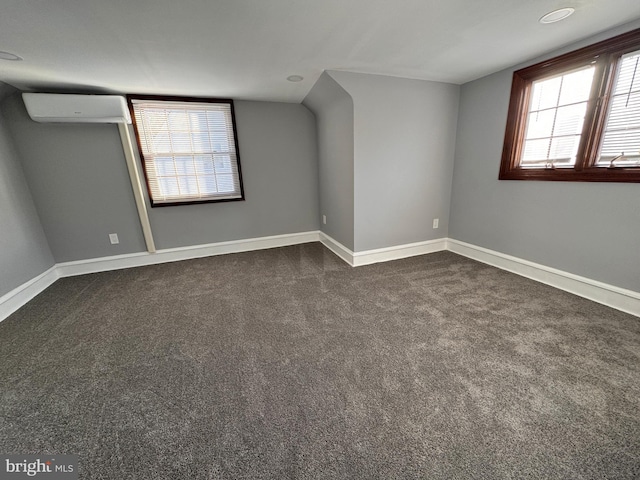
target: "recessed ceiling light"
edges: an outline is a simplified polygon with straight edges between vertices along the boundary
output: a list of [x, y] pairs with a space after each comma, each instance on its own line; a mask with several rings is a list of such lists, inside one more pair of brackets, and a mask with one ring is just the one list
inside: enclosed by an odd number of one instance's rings
[[0, 51], [0, 59], [4, 60], [15, 61], [19, 61], [23, 60], [20, 56], [13, 54], [9, 52]]
[[539, 22], [543, 24], [548, 24], [557, 22], [565, 19], [575, 12], [575, 8], [567, 7], [550, 12], [546, 14], [540, 18]]
[[287, 80], [291, 82], [299, 82], [303, 80], [305, 78], [299, 75], [291, 75], [287, 77]]

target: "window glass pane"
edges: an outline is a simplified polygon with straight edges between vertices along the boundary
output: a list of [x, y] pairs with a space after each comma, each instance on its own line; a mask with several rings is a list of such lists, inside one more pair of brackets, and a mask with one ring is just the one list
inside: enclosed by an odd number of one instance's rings
[[192, 151], [197, 152], [211, 152], [211, 145], [208, 132], [206, 131], [199, 131], [191, 133], [191, 139]]
[[195, 166], [197, 174], [212, 174], [215, 172], [214, 167], [213, 159], [210, 155], [202, 156], [204, 155], [199, 155], [195, 157]]
[[170, 110], [167, 112], [168, 122], [168, 128], [173, 131], [187, 131], [189, 128], [189, 120], [186, 111], [182, 110]]
[[526, 167], [546, 167], [551, 163], [555, 166], [565, 166], [574, 165], [579, 144], [595, 69], [593, 65], [569, 72], [562, 75], [533, 82], [532, 94], [526, 128], [523, 152], [520, 165]]
[[522, 161], [522, 166], [545, 164], [548, 162], [550, 145], [550, 138], [544, 138], [546, 139], [534, 140], [530, 140], [525, 143]]
[[175, 165], [172, 157], [156, 157], [154, 162], [157, 175], [164, 176], [169, 176], [177, 174], [175, 170]]
[[207, 116], [205, 111], [199, 110], [193, 110], [188, 112], [189, 124], [191, 130], [200, 131], [208, 131], [207, 122]]
[[534, 82], [533, 87], [532, 98], [530, 106], [530, 111], [542, 110], [548, 108], [557, 106], [561, 84], [562, 77], [556, 77], [551, 79], [542, 81]]
[[201, 193], [217, 193], [217, 188], [215, 176], [211, 175], [204, 175], [198, 177], [198, 182]]
[[638, 78], [638, 60], [640, 56], [640, 52], [633, 52], [622, 57], [622, 60], [619, 67], [614, 90], [614, 95], [622, 95], [626, 94], [630, 91], [637, 91], [640, 86], [640, 78]]
[[553, 136], [572, 135], [578, 135], [581, 133], [587, 106], [587, 102], [580, 103], [558, 108], [556, 112], [556, 117], [553, 132]]
[[218, 188], [220, 192], [233, 192], [235, 188], [232, 175], [217, 175], [217, 182]]
[[206, 116], [209, 130], [212, 130], [216, 128], [225, 127], [225, 116], [224, 112], [220, 111], [212, 111], [210, 110], [206, 112]]
[[229, 152], [230, 150], [227, 133], [223, 131], [224, 132], [212, 132], [210, 137], [212, 148], [214, 152]]
[[156, 110], [148, 112], [150, 113], [145, 116], [145, 120], [149, 128], [154, 131], [168, 131], [168, 121], [166, 113], [162, 110]]
[[179, 176], [178, 179], [180, 191], [181, 195], [196, 195], [199, 193], [197, 180], [197, 176]]
[[532, 139], [546, 137], [551, 137], [553, 132], [555, 115], [555, 110], [551, 109], [530, 113], [527, 125], [526, 139]]
[[158, 182], [160, 190], [161, 195], [166, 197], [175, 196], [179, 196], [179, 191], [178, 182], [176, 177], [159, 177]]
[[562, 77], [562, 86], [559, 101], [559, 105], [565, 105], [585, 101], [589, 98], [595, 69], [594, 67], [590, 67], [566, 75]]
[[601, 158], [612, 158], [622, 155], [628, 157], [633, 157], [637, 156], [640, 149], [640, 139], [639, 137], [640, 131], [636, 130], [635, 132], [623, 131], [610, 131], [605, 134], [604, 141], [605, 143], [601, 151]]
[[171, 144], [170, 136], [168, 132], [163, 132], [159, 133], [156, 133], [150, 136], [150, 144], [147, 145], [147, 150], [152, 153], [169, 153], [172, 151]]
[[232, 173], [232, 165], [231, 160], [229, 156], [215, 156], [215, 169], [216, 173]]
[[135, 125], [145, 166], [145, 171], [153, 204], [170, 203], [185, 201], [228, 199], [242, 199], [242, 191], [239, 172], [239, 163], [234, 134], [231, 102], [200, 102], [137, 98], [133, 97], [130, 101], [134, 111]]
[[185, 132], [172, 132], [170, 135], [171, 147], [171, 151], [175, 153], [179, 153], [188, 152], [192, 151], [191, 140], [189, 134]]
[[604, 134], [597, 165], [604, 166], [632, 166], [640, 164], [640, 52], [634, 52], [622, 57], [620, 62], [613, 95], [610, 102]]
[[175, 163], [176, 171], [178, 175], [192, 175], [196, 173], [194, 164], [193, 157], [189, 156], [181, 156], [179, 157], [175, 157]]
[[557, 137], [551, 139], [551, 145], [549, 159], [553, 161], [555, 165], [573, 165], [575, 162], [575, 158], [579, 143], [579, 136], [571, 136], [567, 137]]

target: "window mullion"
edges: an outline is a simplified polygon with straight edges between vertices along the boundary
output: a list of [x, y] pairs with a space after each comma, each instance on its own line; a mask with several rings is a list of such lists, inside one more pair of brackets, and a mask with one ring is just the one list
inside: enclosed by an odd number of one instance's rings
[[[617, 85], [631, 81], [634, 73], [627, 58], [635, 58], [640, 49], [640, 28], [622, 34], [512, 72], [513, 76], [499, 176], [500, 180], [533, 180], [615, 182], [640, 182], [640, 165], [628, 160], [612, 167], [611, 158], [617, 158], [611, 152], [632, 152], [634, 159], [638, 156], [638, 128], [632, 126], [640, 123], [638, 94], [634, 93], [628, 106], [624, 107], [624, 98], [613, 95]], [[588, 69], [591, 75], [591, 89], [577, 77], [572, 77], [572, 86], [562, 101], [562, 118], [558, 106], [551, 108], [549, 99], [534, 106], [529, 104], [532, 94], [542, 95], [543, 91], [534, 90], [546, 83], [552, 88], [554, 79], [567, 77], [582, 69]], [[571, 160], [552, 168], [542, 162], [546, 148], [546, 158], [553, 157], [564, 158], [565, 152], [571, 149]], [[581, 98], [582, 108], [567, 109], [564, 101]], [[544, 141], [547, 137], [551, 140], [557, 139], [558, 150], [551, 154]], [[547, 129], [562, 120], [562, 129], [548, 133]], [[572, 143], [561, 136], [571, 131], [576, 132]], [[617, 80], [620, 65], [624, 66], [624, 79]], [[636, 82], [640, 71], [640, 62], [636, 67]], [[555, 123], [551, 109], [556, 111]], [[582, 122], [581, 130], [577, 122]]]
[[613, 93], [615, 73], [617, 68], [619, 57], [615, 58], [610, 55], [604, 55], [597, 60], [595, 76], [588, 108], [585, 116], [585, 120], [576, 165], [576, 170], [582, 170], [594, 167], [596, 161], [606, 122], [606, 118], [609, 102]]

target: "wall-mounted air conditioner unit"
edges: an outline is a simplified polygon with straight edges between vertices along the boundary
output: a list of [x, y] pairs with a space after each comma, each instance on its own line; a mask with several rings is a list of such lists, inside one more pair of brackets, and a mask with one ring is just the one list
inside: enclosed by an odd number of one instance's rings
[[23, 99], [30, 117], [37, 122], [89, 123], [131, 123], [130, 114], [124, 97], [115, 95], [90, 95], [68, 94], [28, 93], [23, 93]]

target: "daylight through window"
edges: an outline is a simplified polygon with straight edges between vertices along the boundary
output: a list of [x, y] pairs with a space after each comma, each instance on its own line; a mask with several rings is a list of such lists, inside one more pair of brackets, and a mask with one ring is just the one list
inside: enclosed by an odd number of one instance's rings
[[574, 166], [593, 78], [594, 68], [593, 66], [548, 79], [541, 80], [533, 83], [524, 148], [521, 163], [522, 167], [535, 167], [552, 165], [559, 166]]
[[514, 72], [500, 175], [500, 179], [512, 179], [640, 182], [640, 29]]
[[230, 100], [170, 99], [155, 97], [129, 96], [129, 100], [150, 196], [154, 206], [217, 201], [243, 200], [243, 192], [234, 120], [233, 105]]
[[605, 166], [640, 165], [640, 52], [634, 52], [622, 57], [615, 85], [611, 99], [599, 157], [598, 165]]

